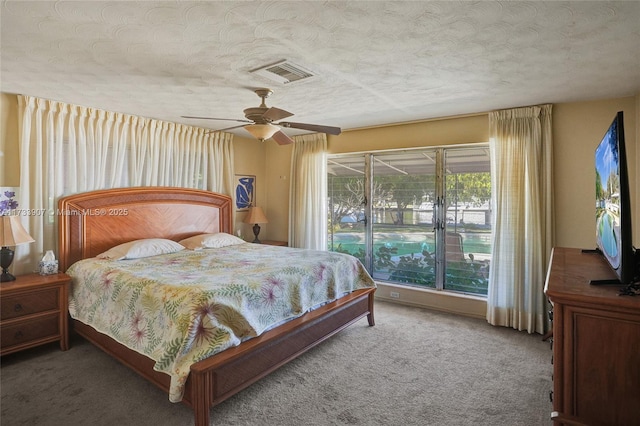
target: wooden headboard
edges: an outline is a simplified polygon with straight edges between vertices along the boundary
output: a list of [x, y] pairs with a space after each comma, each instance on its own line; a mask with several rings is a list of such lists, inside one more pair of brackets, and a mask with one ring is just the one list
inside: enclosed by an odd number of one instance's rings
[[232, 233], [232, 202], [229, 196], [201, 190], [171, 187], [135, 187], [93, 191], [65, 197], [58, 201], [59, 237], [59, 260], [60, 270], [65, 271], [70, 265], [79, 260], [95, 256], [116, 245], [133, 240], [145, 238], [165, 238], [177, 241], [201, 233], [225, 232]]

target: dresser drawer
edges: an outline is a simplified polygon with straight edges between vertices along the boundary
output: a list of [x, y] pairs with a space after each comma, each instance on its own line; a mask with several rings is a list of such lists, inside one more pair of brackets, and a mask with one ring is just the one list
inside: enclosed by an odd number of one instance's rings
[[2, 325], [0, 332], [1, 345], [3, 352], [10, 351], [12, 347], [30, 343], [50, 337], [52, 341], [58, 340], [61, 334], [60, 325], [60, 317], [58, 313], [52, 313], [33, 318], [33, 319], [5, 324]]
[[2, 298], [1, 303], [1, 319], [5, 320], [28, 315], [35, 313], [59, 309], [59, 288], [51, 288], [20, 294], [16, 294]]

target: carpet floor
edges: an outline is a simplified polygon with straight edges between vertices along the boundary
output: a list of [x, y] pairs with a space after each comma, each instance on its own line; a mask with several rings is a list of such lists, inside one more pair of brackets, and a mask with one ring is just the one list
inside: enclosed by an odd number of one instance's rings
[[[372, 327], [363, 319], [240, 393], [212, 409], [212, 425], [276, 425], [280, 426], [317, 425], [384, 425], [527, 426], [550, 425], [551, 355], [548, 343], [541, 340], [541, 336], [488, 325], [486, 321], [384, 302], [376, 302], [375, 311], [376, 326]], [[70, 350], [62, 353], [57, 345], [47, 345], [3, 357], [0, 369], [1, 404], [0, 425], [5, 426], [23, 425], [70, 426], [188, 426], [193, 424], [193, 414], [186, 405], [170, 403], [166, 394], [82, 339], [72, 337]]]

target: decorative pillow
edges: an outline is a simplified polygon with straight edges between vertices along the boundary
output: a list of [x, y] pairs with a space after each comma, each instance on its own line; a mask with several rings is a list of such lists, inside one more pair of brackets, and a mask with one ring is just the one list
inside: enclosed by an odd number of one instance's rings
[[121, 244], [106, 251], [95, 257], [102, 259], [120, 260], [141, 258], [176, 252], [184, 249], [185, 247], [174, 241], [166, 239], [154, 238], [156, 239], [145, 239], [137, 240]]
[[205, 248], [219, 248], [234, 245], [245, 243], [242, 239], [228, 233], [220, 232], [221, 233], [207, 234], [201, 234], [179, 241], [185, 248], [195, 250]]

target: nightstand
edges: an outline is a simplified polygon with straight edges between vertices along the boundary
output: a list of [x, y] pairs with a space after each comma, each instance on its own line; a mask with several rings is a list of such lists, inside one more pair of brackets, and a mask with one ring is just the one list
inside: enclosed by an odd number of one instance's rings
[[263, 240], [262, 239], [261, 244], [276, 246], [283, 246], [285, 247], [289, 244], [285, 241], [267, 240]]
[[15, 281], [3, 282], [0, 286], [0, 355], [4, 355], [50, 342], [59, 341], [61, 350], [68, 350], [68, 288], [71, 278], [63, 273], [43, 276], [38, 274], [17, 276]]

